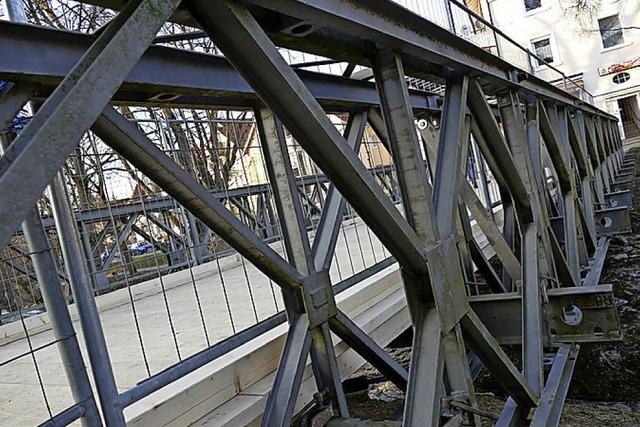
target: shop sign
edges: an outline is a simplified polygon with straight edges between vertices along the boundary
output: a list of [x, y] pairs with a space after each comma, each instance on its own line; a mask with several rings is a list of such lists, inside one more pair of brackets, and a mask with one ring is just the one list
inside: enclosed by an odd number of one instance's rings
[[599, 75], [602, 76], [617, 73], [631, 69], [640, 66], [640, 57], [636, 57], [636, 58], [621, 62], [612, 64], [606, 67], [599, 67], [598, 70]]

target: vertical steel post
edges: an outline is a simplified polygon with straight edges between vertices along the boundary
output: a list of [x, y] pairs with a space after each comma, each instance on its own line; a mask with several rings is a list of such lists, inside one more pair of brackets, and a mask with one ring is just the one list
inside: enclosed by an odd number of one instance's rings
[[81, 323], [86, 346], [105, 421], [109, 427], [115, 427], [126, 426], [122, 408], [118, 402], [118, 393], [110, 359], [95, 299], [91, 289], [91, 278], [82, 255], [78, 233], [75, 227], [75, 220], [67, 197], [63, 177], [57, 173], [50, 187], [54, 219], [58, 233], [66, 269], [72, 289]]
[[[431, 189], [427, 182], [426, 170], [416, 136], [412, 112], [406, 107], [406, 85], [400, 59], [394, 54], [388, 52], [380, 53], [375, 56], [374, 67], [375, 78], [381, 98], [388, 145], [394, 160], [405, 213], [408, 220], [424, 242], [432, 246], [437, 240], [438, 236], [434, 234], [435, 220], [432, 215], [431, 196]], [[432, 299], [428, 290], [429, 276], [417, 277], [403, 270], [403, 281], [414, 328], [408, 386], [404, 412], [404, 426], [436, 425], [440, 411], [440, 404], [445, 357], [442, 342], [442, 330], [437, 309], [427, 307], [426, 302]]]
[[[75, 403], [81, 405], [84, 409], [84, 414], [81, 420], [84, 426], [101, 426], [102, 422], [96, 404], [76, 335], [67, 307], [67, 302], [63, 294], [51, 248], [44, 230], [38, 208], [35, 206], [22, 223], [22, 228], [29, 250], [34, 270], [55, 338], [59, 341], [57, 345]], [[8, 144], [6, 136], [0, 135], [0, 156]]]
[[523, 225], [522, 242], [522, 257], [523, 279], [522, 293], [523, 327], [523, 371], [525, 379], [535, 394], [539, 396], [543, 387], [543, 374], [542, 363], [543, 357], [542, 334], [542, 311], [540, 293], [540, 284], [538, 264], [538, 237], [536, 223], [527, 223]]
[[479, 176], [478, 185], [480, 189], [487, 212], [492, 220], [495, 220], [493, 209], [492, 202], [490, 195], [488, 182], [487, 177], [485, 164], [478, 147], [476, 142], [472, 138], [471, 145], [471, 149], [472, 147], [474, 157], [477, 159]]
[[447, 92], [443, 109], [440, 129], [436, 169], [434, 178], [433, 199], [437, 227], [440, 237], [444, 238], [454, 233], [454, 221], [458, 200], [458, 191], [460, 183], [464, 176], [461, 172], [463, 163], [467, 160], [468, 153], [470, 121], [466, 121], [464, 112], [466, 103], [468, 81], [466, 77], [456, 75], [447, 80]]
[[[596, 234], [595, 219], [595, 214], [593, 197], [594, 185], [597, 180], [595, 171], [593, 169], [590, 159], [587, 157], [587, 166], [589, 171], [588, 175], [582, 178], [581, 182], [582, 206], [590, 235], [582, 237], [585, 239], [595, 239], [591, 242], [596, 246], [595, 238]], [[584, 113], [578, 109], [576, 112], [576, 122], [583, 147], [585, 156], [589, 157], [589, 152], [587, 148], [587, 131]], [[580, 284], [580, 279], [578, 278], [575, 280]]]
[[[416, 277], [405, 272], [403, 278], [415, 329], [409, 381], [404, 416], [405, 425], [410, 426], [436, 422], [439, 413], [440, 387], [443, 361], [449, 392], [454, 398], [475, 403], [475, 396], [461, 333], [453, 312], [466, 305], [461, 265], [457, 264], [449, 271], [443, 268], [443, 254], [457, 259], [459, 253], [451, 253], [456, 246], [438, 242], [441, 236], [446, 237], [448, 244], [454, 231], [454, 220], [458, 203], [457, 183], [459, 183], [461, 159], [466, 157], [466, 149], [462, 149], [464, 128], [464, 107], [466, 98], [467, 80], [465, 76], [455, 76], [447, 82], [447, 94], [441, 127], [436, 180], [437, 185], [451, 185], [447, 193], [443, 187], [432, 194], [427, 178], [425, 164], [418, 141], [412, 113], [408, 103], [408, 91], [400, 58], [394, 52], [380, 51], [374, 54], [373, 66], [376, 83], [380, 97], [389, 143], [398, 175], [406, 217], [426, 244], [436, 246], [429, 254], [429, 277]], [[437, 310], [427, 307], [430, 300], [435, 300]], [[425, 283], [431, 282], [432, 292], [425, 290]], [[445, 326], [434, 325], [439, 320]], [[451, 311], [445, 309], [448, 304]]]
[[604, 204], [603, 167], [603, 162], [602, 153], [596, 127], [596, 117], [586, 117], [585, 120], [586, 128], [593, 151], [595, 155], [594, 164], [594, 182], [593, 182], [596, 199], [596, 203], [600, 205]]
[[[578, 248], [577, 219], [576, 205], [577, 191], [577, 187], [575, 184], [575, 174], [570, 177], [571, 181], [571, 189], [563, 192], [562, 196], [563, 206], [563, 222], [565, 241], [565, 252], [567, 260], [572, 276], [577, 283], [580, 283], [580, 264]], [[573, 166], [575, 161], [572, 151], [570, 142], [569, 129], [570, 125], [569, 120], [571, 120], [565, 107], [558, 110], [558, 122], [560, 142], [571, 167], [572, 174], [574, 170]]]
[[609, 157], [607, 145], [607, 139], [606, 134], [604, 128], [604, 120], [598, 116], [596, 124], [596, 132], [598, 136], [598, 140], [603, 154], [602, 159], [601, 165], [603, 172], [603, 182], [604, 188], [606, 192], [611, 192], [611, 185], [613, 181], [613, 172], [611, 169], [609, 162]]
[[453, 17], [452, 6], [450, 0], [445, 0], [445, 6], [446, 14], [450, 31], [454, 34], [456, 34], [456, 30], [454, 16]]
[[[535, 98], [529, 97], [526, 103], [526, 142], [530, 151], [529, 155], [531, 164], [531, 170], [525, 166], [523, 170], [529, 172], [531, 192], [538, 195], [533, 198], [540, 214], [532, 223], [523, 224], [522, 237], [522, 256], [523, 276], [524, 280], [522, 293], [523, 303], [523, 319], [528, 320], [523, 328], [523, 372], [527, 382], [536, 395], [540, 396], [544, 382], [544, 373], [542, 367], [543, 354], [542, 301], [540, 289], [543, 284], [540, 279], [539, 262], [539, 247], [538, 230], [544, 229], [544, 222], [540, 219], [548, 214], [544, 197], [544, 186], [541, 156], [541, 138], [539, 126], [539, 118], [538, 103]], [[580, 280], [579, 275], [576, 280]]]
[[[282, 125], [268, 108], [258, 108], [255, 113], [268, 172], [273, 187], [276, 204], [281, 222], [283, 236], [289, 260], [300, 273], [308, 277], [316, 276], [318, 280], [304, 281], [301, 291], [285, 292], [284, 296], [291, 328], [297, 327], [300, 318], [304, 317], [307, 330], [302, 341], [303, 334], [289, 334], [288, 339], [302, 342], [305, 346], [298, 346], [299, 351], [310, 350], [314, 375], [319, 393], [323, 393], [337, 415], [348, 418], [348, 410], [339, 374], [333, 345], [327, 322], [328, 318], [333, 317], [337, 312], [329, 278], [328, 271], [316, 271], [300, 204], [296, 182], [290, 162]], [[298, 393], [299, 383], [287, 383], [286, 372], [300, 368], [298, 358], [294, 357], [294, 365], [290, 365], [290, 354], [285, 352], [279, 366], [273, 391], [269, 397], [266, 414], [263, 422], [263, 426], [284, 425], [290, 422], [291, 414]], [[286, 391], [283, 386], [292, 389], [287, 398], [283, 398]], [[283, 410], [280, 406], [285, 405], [291, 409]], [[306, 356], [301, 359], [306, 362]]]
[[[533, 111], [535, 103], [529, 103], [527, 112], [526, 125], [523, 119], [519, 99], [516, 93], [508, 93], [499, 96], [499, 106], [507, 138], [510, 144], [515, 162], [519, 169], [530, 199], [534, 214], [531, 221], [521, 220], [522, 235], [521, 250], [523, 277], [522, 291], [523, 365], [524, 375], [528, 385], [538, 397], [541, 393], [543, 381], [542, 361], [543, 357], [542, 346], [542, 315], [541, 311], [539, 257], [546, 255], [539, 252], [538, 229], [543, 239], [546, 227], [542, 219], [547, 213], [542, 211], [538, 185], [540, 181], [536, 176], [536, 169], [531, 154], [531, 146], [539, 148], [539, 134], [537, 128], [537, 110]], [[542, 243], [543, 248], [548, 245]], [[549, 254], [544, 257], [548, 260]]]

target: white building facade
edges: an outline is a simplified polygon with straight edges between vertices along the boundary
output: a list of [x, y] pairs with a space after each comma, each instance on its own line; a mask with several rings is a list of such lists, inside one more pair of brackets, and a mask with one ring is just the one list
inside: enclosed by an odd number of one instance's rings
[[[620, 118], [620, 129], [625, 138], [640, 138], [640, 0], [483, 0], [483, 14], [490, 17], [494, 24], [520, 44], [574, 80], [584, 85], [585, 89], [593, 95], [596, 105]], [[550, 81], [556, 80], [559, 75], [547, 66], [532, 59], [532, 68], [537, 76]], [[562, 81], [555, 84], [562, 85]]]

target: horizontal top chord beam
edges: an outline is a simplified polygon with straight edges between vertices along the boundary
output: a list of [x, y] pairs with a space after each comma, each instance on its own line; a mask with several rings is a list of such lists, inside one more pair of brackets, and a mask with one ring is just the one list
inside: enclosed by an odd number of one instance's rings
[[[117, 104], [134, 104], [193, 107], [222, 106], [240, 108], [252, 108], [257, 98], [253, 90], [224, 57], [160, 46], [151, 46], [129, 74], [112, 100]], [[37, 98], [45, 98], [73, 67], [95, 39], [95, 36], [28, 25], [0, 21], [0, 57], [13, 59], [5, 63], [0, 70], [0, 79], [18, 82], [30, 82], [38, 85]], [[366, 108], [380, 105], [375, 83], [297, 69], [296, 74], [302, 79], [308, 89], [327, 111], [349, 111], [355, 108]], [[410, 90], [410, 101], [414, 111], [439, 110], [438, 103], [439, 95], [416, 90]]]
[[[371, 42], [399, 52], [408, 76], [444, 81], [450, 68], [482, 80], [486, 93], [492, 95], [505, 89], [521, 89], [545, 99], [549, 99], [612, 120], [616, 118], [578, 98], [492, 54], [430, 21], [389, 0], [246, 0], [244, 2], [261, 25], [278, 46], [316, 54], [329, 58], [369, 67], [370, 61], [367, 55]], [[172, 21], [194, 27], [198, 26], [184, 8], [172, 15]], [[303, 21], [312, 24], [311, 30], [302, 37], [297, 36], [288, 31], [292, 26]], [[87, 0], [84, 2], [119, 10], [124, 3], [119, 0]]]

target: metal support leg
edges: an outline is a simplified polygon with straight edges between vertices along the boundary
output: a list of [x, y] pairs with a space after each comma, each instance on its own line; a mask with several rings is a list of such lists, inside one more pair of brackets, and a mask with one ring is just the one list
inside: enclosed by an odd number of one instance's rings
[[[259, 108], [256, 112], [256, 116], [268, 172], [273, 189], [287, 252], [290, 261], [300, 273], [308, 277], [317, 276], [312, 258], [311, 251], [297, 191], [297, 185], [290, 163], [283, 127], [268, 108]], [[348, 412], [335, 357], [331, 336], [326, 322], [337, 313], [330, 283], [327, 274], [319, 277], [319, 282], [303, 281], [302, 295], [298, 293], [284, 295], [290, 322], [298, 317], [308, 318], [311, 356], [318, 391], [325, 394], [328, 402], [340, 416], [347, 417]], [[279, 394], [280, 390], [274, 390], [270, 398], [270, 406], [268, 412], [281, 413], [276, 408], [283, 404], [282, 397], [287, 396], [286, 402], [292, 400], [294, 405], [297, 397], [297, 388], [293, 393]], [[264, 417], [263, 426], [278, 425], [268, 417]], [[290, 367], [281, 364], [280, 369], [290, 370]], [[290, 422], [290, 418], [282, 421]]]
[[412, 351], [408, 384], [404, 410], [403, 425], [409, 427], [438, 426], [440, 417], [441, 385], [444, 367], [444, 348], [441, 342], [442, 333], [439, 325], [437, 309], [426, 309], [416, 312], [414, 309], [413, 316], [414, 332], [412, 346]]
[[[75, 402], [83, 407], [82, 426], [101, 426], [102, 422], [87, 374], [75, 331], [67, 307], [67, 301], [63, 294], [51, 248], [47, 239], [37, 207], [33, 207], [31, 211], [22, 223], [22, 228], [29, 250], [33, 266], [47, 312], [54, 334], [68, 381]], [[6, 148], [5, 137], [0, 135], [0, 153]]]
[[[464, 118], [463, 108], [466, 95], [466, 78], [451, 79], [443, 116], [443, 128], [440, 135], [441, 141], [436, 180], [441, 185], [452, 185], [447, 195], [442, 186], [435, 194], [433, 205], [425, 167], [407, 100], [408, 94], [401, 61], [393, 52], [377, 52], [374, 57], [374, 73], [381, 98], [387, 134], [396, 167], [404, 201], [404, 209], [407, 217], [421, 238], [428, 244], [434, 244], [441, 235], [438, 227], [443, 229], [444, 237], [453, 234], [454, 228], [453, 218], [457, 208], [458, 199], [457, 184], [459, 180], [461, 159], [466, 157], [466, 150], [460, 150], [459, 143], [463, 142]], [[425, 293], [424, 284], [419, 282], [427, 277], [414, 277], [405, 273], [403, 277], [414, 323], [414, 344], [405, 412], [405, 425], [423, 425], [425, 420], [437, 420], [438, 403], [430, 400], [439, 396], [442, 356], [446, 359], [447, 383], [452, 394], [463, 400], [474, 402], [473, 384], [470, 378], [469, 365], [463, 349], [455, 312], [465, 306], [465, 298], [461, 267], [458, 263], [451, 273], [442, 270], [443, 252], [439, 247], [428, 254], [432, 296]], [[425, 340], [441, 334], [442, 349], [434, 349], [426, 355], [421, 354]], [[427, 305], [430, 299], [435, 302], [437, 309], [435, 316]], [[443, 292], [450, 292], [457, 296], [462, 295], [463, 300], [450, 299]], [[446, 245], [451, 251], [447, 255], [458, 257], [454, 245]], [[437, 321], [438, 316], [447, 329], [428, 323]], [[438, 203], [441, 214], [437, 217], [439, 210], [433, 208]], [[453, 170], [447, 170], [447, 161]]]
[[[522, 288], [522, 297], [523, 359], [524, 377], [532, 393], [537, 397], [541, 392], [543, 381], [542, 358], [542, 319], [540, 289], [540, 261], [546, 260], [548, 271], [554, 272], [552, 268], [553, 255], [546, 226], [547, 210], [543, 208], [541, 197], [542, 178], [541, 173], [539, 135], [537, 131], [537, 102], [528, 103], [526, 128], [520, 112], [520, 107], [517, 96], [511, 94], [500, 97], [499, 103], [506, 134], [512, 148], [514, 159], [520, 167], [523, 181], [530, 195], [535, 214], [531, 221], [524, 216], [521, 221], [522, 236], [521, 240], [523, 281]], [[517, 402], [524, 407], [515, 411], [524, 413], [527, 407], [523, 402]]]
[[102, 409], [103, 416], [107, 425], [117, 427], [126, 425], [122, 409], [118, 401], [118, 394], [111, 363], [95, 300], [91, 288], [91, 279], [83, 256], [78, 233], [75, 227], [75, 220], [70, 207], [61, 175], [57, 175], [51, 185], [50, 189], [55, 222], [66, 267], [81, 322], [86, 347], [88, 352], [92, 370]]
[[576, 345], [564, 344], [558, 348], [544, 391], [541, 397], [539, 405], [534, 414], [531, 423], [531, 427], [558, 427], [563, 406], [569, 387], [573, 371], [580, 346]]
[[308, 320], [305, 315], [300, 315], [290, 321], [290, 327], [285, 342], [277, 372], [263, 415], [262, 426], [277, 427], [289, 427], [295, 406], [311, 343]]
[[535, 394], [539, 395], [542, 389], [543, 381], [543, 374], [542, 363], [543, 357], [542, 334], [542, 311], [540, 293], [540, 287], [538, 259], [538, 241], [537, 228], [535, 224], [531, 223], [524, 225], [522, 241], [523, 276], [522, 298], [523, 346], [523, 371], [527, 383]]

